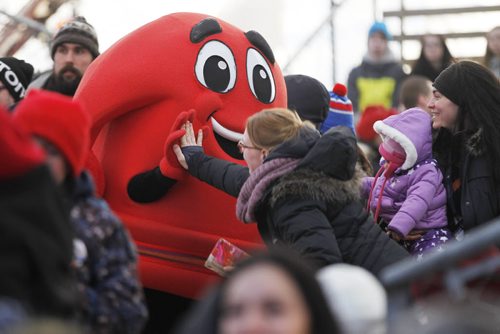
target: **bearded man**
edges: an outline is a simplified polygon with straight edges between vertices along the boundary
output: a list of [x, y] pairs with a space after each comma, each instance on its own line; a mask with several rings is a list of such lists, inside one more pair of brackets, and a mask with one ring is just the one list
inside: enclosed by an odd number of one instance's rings
[[90, 64], [99, 54], [99, 49], [97, 35], [93, 27], [88, 23], [84, 17], [79, 16], [69, 21], [60, 28], [54, 37], [51, 43], [51, 56], [54, 62], [53, 69], [42, 74], [31, 83], [29, 88], [40, 88], [61, 93], [68, 96], [73, 96], [77, 89], [83, 75]]

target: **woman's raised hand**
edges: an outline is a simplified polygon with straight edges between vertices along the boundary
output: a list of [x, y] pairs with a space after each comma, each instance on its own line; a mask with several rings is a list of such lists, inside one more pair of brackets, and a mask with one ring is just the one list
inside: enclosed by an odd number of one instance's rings
[[187, 170], [188, 166], [184, 155], [182, 152], [181, 147], [192, 146], [202, 146], [203, 138], [203, 130], [199, 128], [197, 137], [195, 136], [193, 126], [190, 121], [186, 121], [185, 123], [181, 125], [181, 130], [185, 130], [185, 134], [180, 138], [180, 146], [176, 144], [173, 147], [174, 152], [180, 164], [183, 168]]
[[185, 130], [186, 134], [180, 138], [180, 145], [181, 147], [190, 146], [202, 146], [203, 137], [203, 133], [202, 129], [198, 130], [198, 133], [197, 138], [194, 133], [194, 129], [192, 123], [189, 120], [180, 127]]

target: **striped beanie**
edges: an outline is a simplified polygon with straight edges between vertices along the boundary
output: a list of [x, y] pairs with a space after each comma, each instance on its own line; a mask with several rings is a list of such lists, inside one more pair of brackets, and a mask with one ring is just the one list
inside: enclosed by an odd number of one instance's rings
[[347, 98], [347, 89], [344, 84], [336, 83], [330, 95], [329, 110], [327, 116], [320, 129], [320, 133], [325, 133], [329, 129], [336, 126], [344, 126], [348, 127], [355, 133], [353, 121], [353, 109], [351, 101]]

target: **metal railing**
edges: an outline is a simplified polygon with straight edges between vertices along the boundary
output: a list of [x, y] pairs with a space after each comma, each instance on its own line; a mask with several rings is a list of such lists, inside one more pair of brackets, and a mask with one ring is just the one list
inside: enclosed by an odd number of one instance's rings
[[419, 262], [412, 258], [392, 265], [384, 269], [379, 276], [388, 293], [388, 319], [389, 327], [411, 305], [409, 292], [412, 284], [438, 273], [442, 274], [442, 284], [445, 290], [452, 299], [459, 300], [465, 297], [468, 282], [478, 278], [484, 277], [500, 270], [500, 254], [490, 256], [481, 261], [477, 261], [468, 266], [460, 266], [463, 261], [475, 257], [491, 247], [500, 245], [500, 217], [491, 222], [470, 231], [462, 241], [451, 242], [441, 251], [428, 254], [424, 260]]
[[[399, 35], [392, 35], [394, 40], [400, 43], [401, 47], [401, 58], [403, 62], [408, 62], [409, 60], [404, 58], [403, 54], [404, 42], [412, 40], [418, 40], [425, 34], [405, 34], [404, 27], [404, 22], [405, 18], [419, 16], [438, 16], [454, 14], [465, 14], [491, 12], [500, 12], [500, 5], [492, 6], [457, 7], [451, 8], [416, 9], [410, 10], [405, 9], [403, 0], [401, 0], [401, 10], [389, 11], [383, 12], [383, 19], [393, 17], [399, 18], [401, 34]], [[461, 32], [439, 33], [447, 39], [474, 38], [484, 37], [487, 32], [485, 31], [471, 31], [467, 32]]]

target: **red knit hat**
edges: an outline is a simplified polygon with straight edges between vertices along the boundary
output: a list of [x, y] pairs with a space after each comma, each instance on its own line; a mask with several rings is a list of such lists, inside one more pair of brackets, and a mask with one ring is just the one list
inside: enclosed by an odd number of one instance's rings
[[45, 154], [33, 141], [29, 134], [23, 131], [14, 122], [10, 114], [2, 107], [0, 107], [0, 155], [1, 159], [0, 168], [0, 181], [10, 179], [21, 175], [33, 169], [37, 166], [42, 164], [45, 159]]
[[73, 174], [76, 176], [80, 174], [83, 168], [89, 147], [90, 137], [90, 116], [83, 110], [78, 102], [71, 99], [58, 93], [41, 90], [31, 89], [28, 93], [24, 100], [19, 103], [14, 112], [14, 121], [24, 128], [33, 135], [36, 135], [45, 139], [58, 148], [61, 154], [65, 157], [72, 169]]
[[356, 133], [359, 139], [366, 142], [370, 142], [376, 138], [377, 134], [373, 128], [374, 123], [379, 120], [383, 120], [388, 117], [397, 114], [397, 111], [393, 109], [388, 109], [382, 106], [368, 106], [363, 112], [356, 126]]

